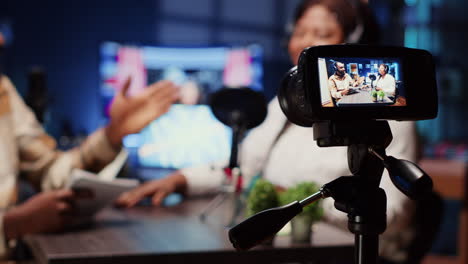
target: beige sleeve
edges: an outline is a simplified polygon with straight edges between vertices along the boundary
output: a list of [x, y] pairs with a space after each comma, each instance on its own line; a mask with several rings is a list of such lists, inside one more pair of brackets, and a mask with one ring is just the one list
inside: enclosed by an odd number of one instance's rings
[[342, 97], [340, 92], [338, 92], [338, 88], [335, 81], [330, 77], [328, 81], [328, 85], [330, 92], [331, 96], [336, 99], [338, 99]]
[[346, 82], [348, 82], [348, 86], [352, 86], [354, 84], [354, 80], [352, 78], [348, 73], [345, 78], [346, 78]]
[[10, 81], [6, 80], [6, 86], [9, 91], [12, 114], [12, 118], [15, 140], [16, 138], [19, 154], [19, 168], [22, 174], [26, 176], [37, 188], [50, 189], [60, 188], [64, 186], [72, 168], [79, 168], [87, 170], [96, 171], [100, 170], [116, 156], [119, 150], [113, 149], [106, 136], [103, 129], [97, 131], [87, 138], [83, 144], [69, 151], [64, 152], [57, 150], [55, 140], [47, 135], [36, 119], [33, 113], [25, 104]]
[[44, 175], [41, 186], [44, 190], [61, 188], [65, 185], [72, 169], [74, 168], [78, 168], [94, 172], [98, 172], [102, 169], [116, 157], [120, 149], [113, 149], [106, 136], [105, 137], [104, 129], [99, 129], [91, 135], [78, 147], [66, 152], [61, 152], [55, 151], [57, 154], [50, 164], [45, 166]]

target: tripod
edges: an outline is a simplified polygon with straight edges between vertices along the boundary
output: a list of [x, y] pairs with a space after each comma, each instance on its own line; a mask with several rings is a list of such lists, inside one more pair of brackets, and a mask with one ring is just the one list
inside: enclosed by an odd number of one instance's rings
[[378, 149], [380, 153], [385, 153], [385, 148], [390, 144], [392, 137], [390, 129], [387, 122], [373, 122], [359, 123], [356, 130], [356, 124], [351, 125], [346, 123], [322, 123], [314, 125], [314, 134], [319, 146], [324, 147], [344, 145], [348, 145], [348, 165], [352, 175], [338, 178], [323, 187], [334, 200], [336, 209], [348, 214], [348, 228], [355, 236], [355, 263], [377, 263], [378, 255], [379, 235], [386, 230], [386, 195], [384, 190], [379, 188], [384, 166], [378, 158], [369, 152], [369, 148]]
[[299, 202], [297, 201], [285, 206], [271, 209], [261, 212], [247, 219], [229, 230], [229, 237], [235, 248], [239, 250], [246, 250], [277, 233], [285, 224], [302, 211], [303, 207], [323, 198], [332, 197], [335, 201], [335, 208], [348, 214], [348, 228], [355, 236], [355, 263], [364, 264], [377, 264], [378, 259], [379, 236], [386, 230], [386, 198], [385, 191], [379, 187], [384, 167], [388, 170], [392, 180], [398, 189], [413, 199], [419, 199], [432, 191], [432, 181], [421, 169], [411, 162], [403, 160], [398, 160], [385, 154], [385, 148], [390, 144], [392, 137], [389, 125], [384, 121], [371, 121], [367, 122], [325, 122], [314, 124], [314, 137], [320, 147], [340, 146], [348, 146], [348, 163], [352, 176], [342, 176], [325, 185], [316, 193]]

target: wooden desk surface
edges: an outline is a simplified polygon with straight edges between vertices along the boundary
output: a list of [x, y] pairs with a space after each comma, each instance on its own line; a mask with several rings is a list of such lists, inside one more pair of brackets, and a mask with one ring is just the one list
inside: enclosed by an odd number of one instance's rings
[[363, 90], [359, 90], [359, 92], [352, 94], [343, 96], [342, 98], [338, 100], [337, 105], [342, 106], [342, 105], [351, 104], [353, 105], [358, 104], [369, 104], [378, 105], [383, 103], [387, 104], [391, 104], [392, 102], [386, 95], [383, 99], [383, 101], [373, 102], [372, 99], [371, 92], [369, 91]]
[[[125, 210], [121, 210], [109, 208], [98, 214], [96, 223], [86, 229], [76, 230], [58, 234], [36, 235], [27, 237], [26, 241], [31, 248], [38, 263], [140, 263], [156, 263], [156, 261], [176, 263], [255, 263], [288, 262], [309, 260], [326, 261], [340, 261], [353, 259], [353, 249], [354, 237], [351, 233], [342, 231], [326, 224], [319, 224], [315, 226], [312, 238], [312, 245], [292, 245], [288, 236], [276, 236], [273, 246], [259, 246], [249, 251], [236, 253], [227, 237], [228, 228], [223, 227], [223, 223], [228, 223], [229, 209], [224, 205], [212, 212], [203, 223], [199, 218], [198, 214], [210, 199], [189, 200], [170, 208], [161, 208], [141, 207]], [[230, 204], [229, 200], [223, 204]]]
[[[397, 100], [393, 103], [386, 95], [383, 99], [383, 101], [377, 102], [372, 102], [371, 92], [366, 90], [359, 90], [359, 92], [354, 94], [344, 96], [336, 102], [338, 106], [349, 106], [347, 105], [356, 106], [363, 105], [370, 106], [377, 106], [381, 104], [385, 104], [389, 106], [406, 106], [406, 98], [401, 96], [397, 96]], [[334, 105], [330, 102], [329, 104], [324, 105], [324, 107], [329, 107]]]

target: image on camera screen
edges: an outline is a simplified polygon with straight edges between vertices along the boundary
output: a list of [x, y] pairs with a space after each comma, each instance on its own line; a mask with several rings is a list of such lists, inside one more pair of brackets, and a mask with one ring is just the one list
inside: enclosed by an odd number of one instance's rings
[[318, 63], [320, 86], [320, 91], [322, 107], [354, 107], [377, 106], [406, 106], [405, 87], [403, 79], [400, 59], [396, 58], [362, 58], [350, 57], [332, 58], [329, 57], [325, 58], [318, 58]]

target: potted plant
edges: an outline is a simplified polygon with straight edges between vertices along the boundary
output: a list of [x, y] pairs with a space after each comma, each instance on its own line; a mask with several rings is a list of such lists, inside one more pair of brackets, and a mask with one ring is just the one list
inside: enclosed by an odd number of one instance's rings
[[371, 92], [372, 102], [376, 102], [377, 100], [378, 92], [375, 90], [374, 90]]
[[[291, 220], [291, 233], [292, 241], [296, 243], [309, 243], [311, 235], [313, 223], [321, 219], [323, 215], [323, 209], [320, 201], [312, 204], [305, 207], [301, 213]], [[287, 189], [283, 192], [279, 194], [280, 205], [285, 205], [290, 203], [294, 201], [299, 201], [316, 192], [319, 190], [319, 186], [312, 182], [302, 182], [293, 187]]]
[[383, 99], [385, 96], [385, 92], [381, 90], [377, 92], [378, 99], [379, 101], [383, 101]]
[[268, 181], [263, 179], [258, 179], [253, 186], [247, 198], [247, 205], [246, 212], [247, 218], [261, 211], [275, 207], [279, 206], [278, 196], [274, 185]]

